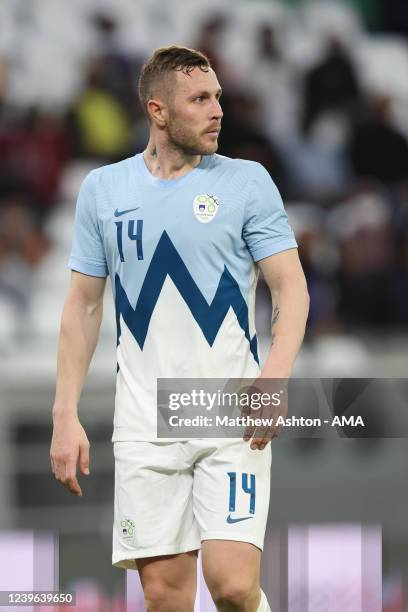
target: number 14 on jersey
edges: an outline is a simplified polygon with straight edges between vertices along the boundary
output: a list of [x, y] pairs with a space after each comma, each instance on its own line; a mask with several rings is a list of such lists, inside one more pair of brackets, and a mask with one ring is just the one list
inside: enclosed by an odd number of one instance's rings
[[[137, 260], [143, 260], [143, 248], [142, 244], [143, 226], [143, 220], [137, 220], [136, 231], [135, 230], [135, 220], [129, 220], [127, 224], [127, 235], [129, 239], [136, 242]], [[125, 261], [123, 250], [123, 221], [117, 221], [115, 223], [117, 230], [117, 242], [118, 250], [121, 262]]]

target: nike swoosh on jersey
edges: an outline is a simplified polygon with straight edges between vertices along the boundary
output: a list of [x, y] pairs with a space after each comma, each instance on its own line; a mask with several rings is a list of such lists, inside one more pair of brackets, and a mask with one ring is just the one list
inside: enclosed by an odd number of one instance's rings
[[242, 521], [250, 519], [254, 518], [251, 516], [239, 518], [232, 518], [229, 514], [226, 520], [227, 523], [231, 524]]
[[114, 216], [117, 217], [121, 216], [129, 212], [135, 211], [136, 210], [140, 208], [139, 205], [138, 207], [124, 210], [123, 211], [119, 211], [117, 208], [114, 212]]

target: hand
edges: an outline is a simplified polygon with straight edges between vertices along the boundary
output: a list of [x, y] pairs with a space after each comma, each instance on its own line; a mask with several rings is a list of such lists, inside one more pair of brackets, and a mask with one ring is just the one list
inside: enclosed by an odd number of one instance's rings
[[[244, 431], [243, 440], [248, 441], [252, 439], [250, 446], [252, 450], [263, 450], [268, 443], [274, 438], [278, 436], [282, 428], [282, 424], [277, 424], [278, 417], [286, 418], [288, 411], [288, 396], [287, 392], [288, 380], [279, 378], [257, 378], [254, 383], [244, 391], [250, 396], [250, 405], [242, 408], [242, 416], [248, 416], [254, 419], [261, 419], [265, 422], [260, 426], [248, 425]], [[271, 421], [269, 424], [264, 421]]]
[[69, 491], [78, 496], [82, 496], [82, 491], [77, 479], [76, 471], [78, 462], [81, 473], [85, 475], [89, 475], [89, 451], [90, 445], [85, 432], [77, 417], [68, 416], [54, 418], [54, 426], [50, 452], [51, 466], [56, 479]]

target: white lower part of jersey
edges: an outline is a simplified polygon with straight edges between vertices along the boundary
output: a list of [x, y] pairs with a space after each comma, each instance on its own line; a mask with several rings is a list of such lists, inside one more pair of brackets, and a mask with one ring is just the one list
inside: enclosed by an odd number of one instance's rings
[[[113, 441], [150, 440], [157, 440], [157, 378], [211, 378], [255, 378], [259, 373], [259, 367], [250, 350], [250, 345], [239, 324], [235, 313], [230, 307], [221, 325], [213, 344], [209, 345], [200, 328], [171, 279], [167, 278], [163, 285], [160, 297], [150, 321], [148, 333], [142, 351], [122, 317], [120, 342], [117, 351], [119, 370], [117, 377]], [[172, 370], [169, 366], [169, 355], [171, 355]]]
[[115, 466], [115, 497], [112, 564], [122, 568], [137, 569], [135, 559], [170, 554], [174, 554], [200, 549], [202, 541], [208, 539], [230, 540], [248, 542], [262, 550], [269, 505], [271, 457], [271, 447], [269, 443], [262, 451], [250, 449], [249, 443], [238, 440], [209, 440], [202, 439], [178, 442], [114, 442]]

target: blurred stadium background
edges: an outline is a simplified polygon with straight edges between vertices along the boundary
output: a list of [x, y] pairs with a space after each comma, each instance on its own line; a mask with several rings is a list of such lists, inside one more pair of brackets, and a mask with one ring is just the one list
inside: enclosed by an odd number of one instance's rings
[[[155, 47], [177, 42], [198, 48], [209, 55], [225, 92], [222, 99], [224, 114], [219, 153], [263, 162], [280, 189], [297, 238], [311, 296], [311, 309], [306, 340], [297, 364], [297, 376], [406, 377], [408, 362], [408, 5], [406, 0], [288, 0], [280, 3], [270, 0], [166, 0], [2, 0], [0, 7], [0, 517], [0, 532], [29, 530], [59, 533], [59, 583], [62, 589], [74, 585], [85, 593], [85, 610], [121, 610], [120, 595], [125, 590], [125, 573], [110, 567], [113, 478], [113, 463], [110, 445], [115, 378], [115, 319], [109, 290], [99, 345], [89, 374], [80, 413], [92, 444], [91, 473], [83, 500], [71, 498], [50, 476], [48, 453], [51, 432], [50, 415], [53, 398], [58, 327], [69, 274], [67, 267], [76, 197], [81, 180], [91, 168], [143, 151], [148, 131], [136, 94], [139, 68]], [[296, 598], [294, 583], [288, 575], [289, 559], [298, 548], [290, 546], [292, 525], [328, 524], [382, 527], [383, 612], [407, 611], [408, 552], [406, 464], [408, 447], [405, 440], [277, 440], [275, 446], [270, 517], [263, 566], [263, 584], [277, 610], [306, 610]], [[259, 284], [257, 323], [261, 347], [267, 347], [270, 321], [267, 291]], [[352, 595], [340, 605], [323, 599], [308, 610], [377, 612], [375, 604], [356, 604]], [[10, 560], [0, 545], [0, 567]], [[343, 536], [332, 539], [333, 556]]]

